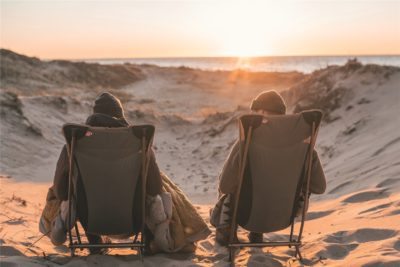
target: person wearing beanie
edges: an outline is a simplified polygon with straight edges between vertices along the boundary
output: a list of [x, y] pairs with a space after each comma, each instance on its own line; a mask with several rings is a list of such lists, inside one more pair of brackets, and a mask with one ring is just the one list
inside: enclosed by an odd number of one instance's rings
[[[129, 124], [125, 117], [122, 105], [119, 99], [110, 93], [106, 92], [99, 95], [94, 102], [93, 113], [87, 119], [85, 124], [96, 127], [127, 127]], [[50, 199], [59, 205], [63, 201], [68, 200], [68, 187], [69, 167], [67, 150], [65, 144], [58, 159], [54, 178], [53, 185], [48, 191], [46, 206]], [[162, 180], [160, 171], [156, 161], [153, 149], [151, 149], [146, 189], [147, 194], [154, 197], [158, 195], [162, 192]], [[77, 207], [77, 217], [84, 229], [86, 228], [88, 217], [86, 198], [82, 190], [78, 190], [77, 195], [77, 203], [80, 203]], [[85, 233], [90, 243], [94, 244], [103, 242], [102, 237], [97, 235]], [[51, 216], [50, 214], [47, 219], [41, 220], [41, 228], [49, 228], [48, 226]], [[63, 238], [51, 239], [55, 245], [59, 245], [65, 242], [66, 234]], [[91, 254], [96, 254], [103, 253], [107, 250], [96, 248], [90, 248]], [[133, 208], [140, 213], [141, 205], [137, 205]], [[138, 218], [134, 224], [139, 228], [141, 222]], [[78, 188], [83, 188], [82, 181], [78, 179]], [[140, 203], [138, 200], [134, 203]], [[44, 227], [46, 223], [47, 227]]]
[[[146, 226], [145, 230], [146, 240], [146, 253], [167, 252], [175, 252], [180, 251], [189, 252], [194, 251], [196, 247], [194, 243], [207, 237], [210, 233], [209, 228], [196, 209], [184, 194], [182, 190], [169, 179], [158, 167], [153, 149], [151, 147], [146, 188]], [[57, 163], [54, 179], [53, 186], [49, 189], [44, 210], [40, 219], [39, 228], [43, 234], [48, 234], [54, 245], [62, 245], [66, 240], [66, 234], [65, 223], [56, 215], [68, 198], [68, 176], [69, 168], [66, 146], [64, 146]], [[86, 125], [97, 127], [126, 127], [130, 125], [125, 118], [123, 108], [119, 99], [110, 93], [106, 92], [99, 95], [94, 102], [93, 113], [86, 120]], [[81, 179], [78, 179], [77, 190], [78, 205], [76, 211], [77, 217], [86, 232], [88, 217], [87, 204], [85, 194], [81, 189], [83, 185]], [[141, 214], [142, 210], [140, 205], [141, 191], [135, 193], [134, 208], [135, 214]], [[90, 243], [94, 244], [103, 243], [103, 237], [85, 232]], [[141, 222], [141, 216], [133, 216], [133, 232], [140, 232]], [[108, 250], [90, 247], [90, 254], [102, 254]], [[141, 186], [139, 184], [136, 188], [140, 190]]]
[[258, 95], [252, 102], [250, 108], [253, 111], [260, 112], [264, 114], [266, 113], [270, 115], [285, 115], [286, 113], [286, 105], [283, 99], [280, 94], [275, 91], [265, 91]]
[[[229, 237], [231, 221], [226, 210], [232, 209], [233, 202], [232, 200], [238, 186], [239, 154], [240, 144], [238, 139], [234, 144], [230, 153], [225, 163], [219, 176], [219, 189], [220, 197], [218, 202], [211, 213], [211, 224], [216, 227], [216, 241], [221, 245], [227, 245]], [[275, 91], [264, 91], [254, 98], [250, 106], [251, 112], [262, 115], [286, 115], [286, 105], [283, 99], [279, 93]], [[325, 191], [326, 185], [326, 179], [317, 153], [314, 149], [313, 158], [313, 167], [311, 176], [310, 193], [321, 194]], [[263, 238], [263, 234], [261, 233], [250, 232], [248, 236], [252, 243], [262, 242]]]
[[105, 114], [119, 119], [124, 118], [124, 113], [122, 105], [119, 99], [110, 93], [106, 92], [104, 92], [96, 98], [95, 103], [94, 101], [93, 113]]

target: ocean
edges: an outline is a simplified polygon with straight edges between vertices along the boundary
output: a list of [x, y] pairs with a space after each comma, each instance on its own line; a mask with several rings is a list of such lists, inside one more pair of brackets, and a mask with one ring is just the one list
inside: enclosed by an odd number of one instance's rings
[[343, 65], [350, 59], [358, 58], [356, 59], [364, 64], [373, 64], [397, 66], [400, 67], [400, 55], [392, 56], [285, 56], [263, 57], [235, 58], [237, 57], [203, 57], [181, 58], [132, 58], [110, 59], [98, 59], [84, 60], [87, 62], [96, 62], [102, 64], [121, 64], [125, 63], [142, 64], [148, 64], [166, 67], [186, 67], [207, 70], [228, 70], [243, 69], [256, 72], [285, 72], [296, 71], [305, 73], [309, 73], [322, 68], [333, 65]]

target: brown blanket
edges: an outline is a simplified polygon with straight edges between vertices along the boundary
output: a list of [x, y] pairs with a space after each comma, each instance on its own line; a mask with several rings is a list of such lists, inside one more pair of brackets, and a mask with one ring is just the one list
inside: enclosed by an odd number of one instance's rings
[[[205, 239], [211, 232], [205, 222], [198, 213], [195, 208], [180, 188], [171, 181], [165, 174], [161, 173], [163, 188], [163, 192], [167, 192], [171, 195], [173, 206], [172, 213], [172, 217], [169, 228], [173, 242], [174, 251], [180, 251], [189, 252], [194, 251], [195, 247], [193, 245], [194, 242]], [[50, 187], [46, 200], [46, 204], [41, 217], [40, 225], [41, 231], [45, 234], [51, 233], [53, 222], [58, 213], [59, 213], [61, 201], [56, 198], [52, 189]], [[152, 246], [152, 251], [154, 252], [158, 251], [158, 248]]]
[[190, 250], [190, 248], [194, 249], [192, 243], [206, 238], [211, 232], [203, 219], [199, 214], [196, 209], [179, 187], [172, 182], [164, 173], [161, 173], [163, 187], [163, 191], [171, 194], [173, 205], [172, 219], [170, 225], [170, 229], [171, 235], [174, 241], [174, 248], [181, 248], [185, 251]]
[[51, 232], [54, 220], [58, 214], [59, 213], [61, 201], [57, 199], [55, 195], [52, 186], [48, 191], [46, 199], [46, 203], [41, 215], [39, 227], [41, 232], [44, 234], [48, 234]]

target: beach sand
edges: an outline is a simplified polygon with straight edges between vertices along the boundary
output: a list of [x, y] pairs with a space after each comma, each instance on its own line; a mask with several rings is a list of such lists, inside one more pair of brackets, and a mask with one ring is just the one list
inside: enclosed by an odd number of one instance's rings
[[[67, 122], [83, 123], [91, 111], [92, 102], [101, 91], [108, 90], [121, 98], [128, 120], [134, 124], [151, 123], [156, 126], [154, 147], [159, 167], [178, 184], [195, 204], [202, 216], [209, 222], [209, 210], [217, 199], [218, 174], [238, 133], [236, 120], [237, 116], [246, 112], [252, 98], [264, 90], [275, 90], [282, 92], [291, 112], [312, 108], [322, 108], [326, 114], [316, 144], [326, 173], [328, 186], [325, 194], [312, 196], [304, 231], [302, 253], [305, 259], [303, 263], [294, 258], [294, 248], [246, 248], [237, 253], [236, 265], [244, 266], [400, 266], [400, 116], [400, 68], [375, 65], [362, 65], [357, 62], [349, 62], [343, 66], [332, 66], [307, 75], [299, 73], [252, 73], [244, 71], [204, 71], [186, 68], [164, 68], [147, 65], [113, 65], [102, 67], [85, 64], [78, 66], [63, 62], [43, 62], [2, 50], [2, 78], [0, 96], [1, 103], [0, 220], [1, 266], [56, 266], [61, 263], [70, 266], [138, 266], [143, 265], [131, 250], [113, 250], [106, 256], [88, 255], [84, 250], [71, 260], [67, 246], [54, 247], [46, 236], [39, 240], [38, 222], [55, 169], [55, 164], [64, 141], [61, 132], [61, 125]], [[215, 243], [215, 231], [209, 238], [198, 243], [195, 254], [160, 254], [145, 257], [144, 266], [229, 266], [227, 250]], [[265, 240], [281, 240], [289, 235], [288, 230], [263, 235]], [[98, 78], [110, 72], [113, 79], [105, 82]], [[246, 231], [240, 230], [239, 238], [246, 241]], [[82, 79], [80, 72], [86, 73], [91, 79]]]

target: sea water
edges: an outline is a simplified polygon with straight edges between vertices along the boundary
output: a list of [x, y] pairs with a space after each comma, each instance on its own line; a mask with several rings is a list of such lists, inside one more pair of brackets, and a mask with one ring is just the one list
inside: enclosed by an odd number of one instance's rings
[[186, 67], [204, 70], [228, 70], [243, 69], [256, 72], [285, 72], [296, 71], [305, 73], [309, 73], [322, 68], [333, 65], [344, 65], [348, 60], [356, 58], [360, 62], [364, 64], [374, 64], [395, 66], [400, 67], [400, 55], [394, 55], [392, 56], [285, 56], [263, 57], [249, 57], [245, 58], [227, 57], [204, 57], [182, 58], [132, 58], [110, 59], [99, 59], [85, 60], [88, 62], [96, 62], [102, 64], [121, 64], [125, 63], [140, 64], [146, 64], [155, 65], [163, 67]]

